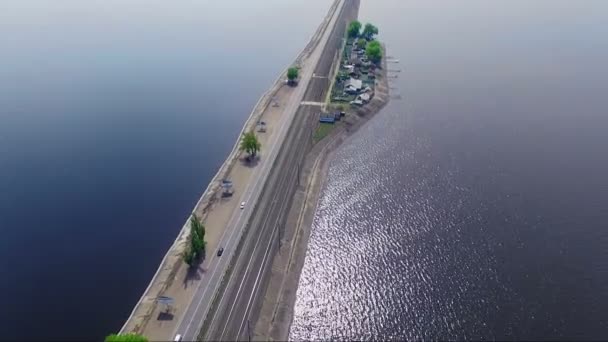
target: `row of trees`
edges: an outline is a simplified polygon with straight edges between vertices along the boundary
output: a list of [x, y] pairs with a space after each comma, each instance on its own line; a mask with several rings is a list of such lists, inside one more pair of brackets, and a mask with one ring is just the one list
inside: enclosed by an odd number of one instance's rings
[[205, 256], [205, 251], [206, 241], [204, 240], [205, 234], [205, 228], [200, 219], [196, 215], [192, 215], [190, 223], [190, 228], [191, 228], [189, 244], [188, 249], [184, 252], [183, 257], [185, 262], [190, 266], [195, 265], [199, 260]]
[[350, 38], [355, 38], [360, 37], [365, 39], [369, 41], [373, 40], [375, 36], [380, 32], [377, 27], [370, 23], [366, 23], [364, 27], [362, 32], [361, 29], [362, 25], [359, 21], [355, 20], [350, 23], [348, 28], [347, 33]]
[[361, 31], [362, 25], [359, 21], [355, 20], [350, 23], [347, 32], [349, 38], [356, 39], [356, 43], [358, 47], [362, 49], [365, 48], [366, 55], [369, 60], [375, 63], [381, 62], [382, 54], [382, 49], [380, 43], [374, 39], [379, 31], [377, 27], [370, 23], [366, 23]]

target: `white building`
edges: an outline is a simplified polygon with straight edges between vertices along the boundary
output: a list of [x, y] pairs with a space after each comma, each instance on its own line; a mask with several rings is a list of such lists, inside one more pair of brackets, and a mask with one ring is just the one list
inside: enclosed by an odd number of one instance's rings
[[361, 80], [351, 78], [345, 82], [344, 90], [346, 93], [353, 94], [357, 94], [361, 91], [363, 84]]

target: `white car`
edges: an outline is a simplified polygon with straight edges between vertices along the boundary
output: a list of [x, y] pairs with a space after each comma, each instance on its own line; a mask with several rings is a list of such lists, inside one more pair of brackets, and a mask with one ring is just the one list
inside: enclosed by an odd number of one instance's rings
[[177, 334], [174, 338], [173, 342], [174, 341], [177, 342], [182, 341], [182, 336], [181, 334]]
[[244, 209], [246, 202], [242, 201], [244, 202], [241, 202], [240, 207], [240, 209]]

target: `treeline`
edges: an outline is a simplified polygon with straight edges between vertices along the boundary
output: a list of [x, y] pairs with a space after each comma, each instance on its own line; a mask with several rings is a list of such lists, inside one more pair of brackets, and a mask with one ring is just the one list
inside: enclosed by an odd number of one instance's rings
[[355, 20], [348, 25], [347, 34], [348, 38], [356, 40], [357, 47], [365, 48], [365, 52], [368, 59], [373, 62], [376, 63], [380, 62], [382, 58], [382, 49], [380, 43], [375, 38], [379, 32], [378, 28], [370, 23], [366, 23], [364, 27], [359, 21]]

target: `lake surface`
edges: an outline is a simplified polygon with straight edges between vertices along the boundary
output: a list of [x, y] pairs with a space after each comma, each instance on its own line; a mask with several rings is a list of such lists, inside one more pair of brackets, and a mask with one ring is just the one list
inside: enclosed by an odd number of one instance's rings
[[0, 225], [0, 293], [3, 299], [0, 314], [0, 339], [77, 340], [98, 339], [121, 328], [200, 195], [233, 146], [242, 125], [260, 96], [294, 59], [321, 22], [331, 4], [329, 0], [188, 1], [132, 0], [87, 1], [73, 0], [46, 1], [10, 0], [0, 3]]
[[290, 337], [297, 339], [391, 339], [395, 340], [524, 339], [608, 339], [608, 146], [608, 4], [604, 1], [470, 1], [446, 2], [379, 0], [363, 1], [360, 16], [377, 24], [390, 55], [401, 60], [388, 68], [401, 71], [391, 83], [402, 100], [394, 100], [336, 153], [318, 206], [300, 283]]

